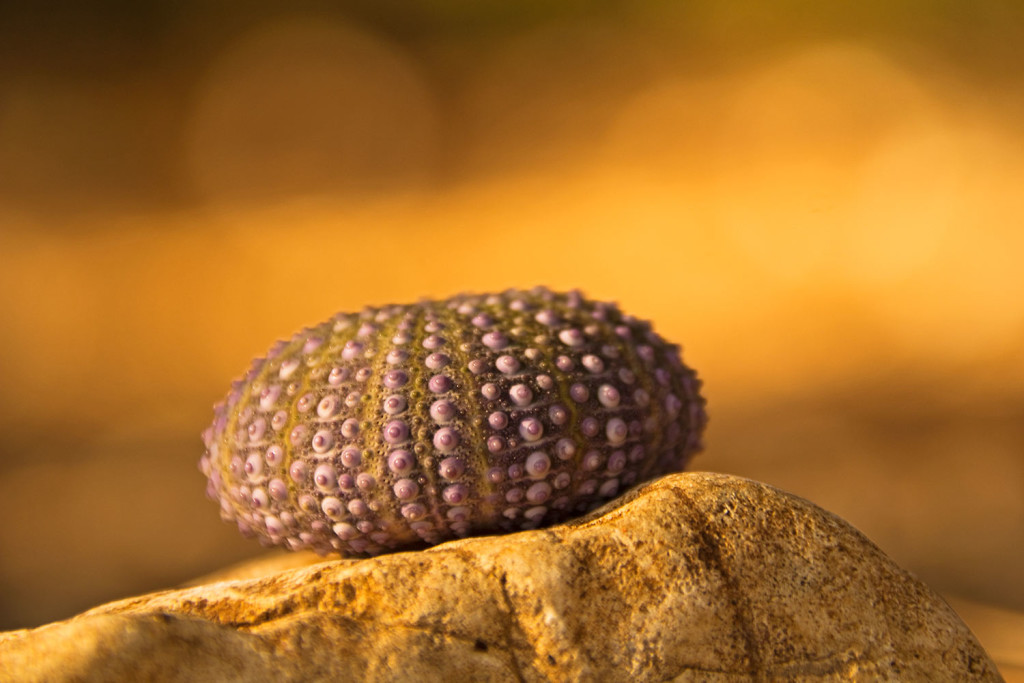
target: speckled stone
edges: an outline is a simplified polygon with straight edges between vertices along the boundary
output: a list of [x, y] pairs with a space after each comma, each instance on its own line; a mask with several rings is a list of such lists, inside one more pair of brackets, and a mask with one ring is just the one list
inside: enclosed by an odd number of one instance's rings
[[0, 676], [22, 681], [193, 680], [299, 681], [322, 680], [405, 681], [678, 681], [1001, 680], [993, 664], [969, 630], [943, 600], [894, 563], [852, 526], [802, 499], [752, 481], [723, 475], [693, 473], [668, 476], [637, 488], [586, 517], [548, 529], [452, 541], [433, 548], [366, 559], [328, 561], [295, 568], [300, 556], [285, 558], [290, 568], [259, 567], [240, 570], [261, 577], [219, 581], [107, 604], [71, 620], [32, 630], [0, 634]]

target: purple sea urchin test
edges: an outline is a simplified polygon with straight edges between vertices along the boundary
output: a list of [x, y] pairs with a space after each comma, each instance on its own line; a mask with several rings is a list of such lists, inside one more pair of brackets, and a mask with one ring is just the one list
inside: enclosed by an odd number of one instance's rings
[[215, 410], [214, 424], [203, 434], [207, 450], [200, 462], [210, 497], [220, 502], [221, 516], [266, 544], [350, 555], [369, 555], [436, 543], [463, 536], [533, 528], [579, 516], [641, 481], [683, 469], [700, 446], [706, 418], [695, 372], [682, 363], [679, 347], [660, 338], [648, 323], [622, 313], [614, 304], [589, 301], [576, 292], [558, 293], [539, 288], [367, 309], [355, 314], [340, 314], [273, 347], [265, 358], [258, 359]]

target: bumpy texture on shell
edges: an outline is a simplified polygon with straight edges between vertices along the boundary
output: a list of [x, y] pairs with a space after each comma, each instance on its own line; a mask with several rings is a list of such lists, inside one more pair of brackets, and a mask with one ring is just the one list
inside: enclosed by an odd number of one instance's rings
[[275, 346], [234, 385], [225, 402], [215, 407], [215, 423], [203, 434], [207, 449], [199, 465], [208, 478], [207, 495], [220, 502], [222, 517], [265, 543], [351, 555], [374, 554], [471, 535], [537, 527], [565, 520], [600, 505], [630, 485], [682, 468], [698, 449], [706, 417], [695, 373], [681, 362], [680, 349], [654, 333], [648, 323], [621, 313], [615, 305], [539, 289], [488, 295], [459, 295], [446, 300], [366, 309], [358, 314], [340, 314]]

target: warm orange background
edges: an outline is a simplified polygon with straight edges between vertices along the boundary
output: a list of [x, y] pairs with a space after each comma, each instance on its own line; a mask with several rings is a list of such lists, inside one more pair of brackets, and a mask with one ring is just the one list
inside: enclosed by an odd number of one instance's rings
[[863, 2], [808, 11], [806, 3], [527, 3], [425, 0], [415, 3], [296, 3], [288, 12], [258, 3], [153, 3], [103, 14], [71, 3], [62, 11], [0, 9], [0, 595], [0, 628], [34, 625], [108, 599], [177, 582], [260, 550], [220, 523], [195, 466], [210, 408], [235, 376], [276, 339], [343, 309], [514, 286], [576, 287], [653, 321], [705, 378], [712, 425], [697, 468], [740, 473], [795, 491], [852, 521], [899, 561], [945, 593], [1024, 610], [1024, 67], [1024, 4]]

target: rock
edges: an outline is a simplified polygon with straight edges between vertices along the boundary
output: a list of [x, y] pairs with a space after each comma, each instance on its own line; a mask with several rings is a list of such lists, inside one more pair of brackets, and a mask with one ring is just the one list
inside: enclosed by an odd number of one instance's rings
[[973, 635], [942, 599], [898, 566], [849, 524], [803, 500], [759, 483], [726, 475], [689, 473], [664, 477], [634, 490], [585, 517], [557, 527], [502, 536], [456, 540], [430, 549], [361, 560], [324, 561], [255, 578], [221, 581], [113, 602], [61, 623], [0, 635], [0, 678], [23, 681], [164, 680], [305, 681], [327, 679], [419, 681], [607, 681], [880, 680], [1001, 680], [994, 666]]

